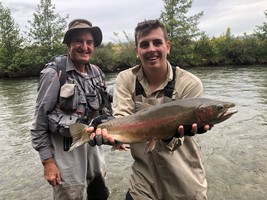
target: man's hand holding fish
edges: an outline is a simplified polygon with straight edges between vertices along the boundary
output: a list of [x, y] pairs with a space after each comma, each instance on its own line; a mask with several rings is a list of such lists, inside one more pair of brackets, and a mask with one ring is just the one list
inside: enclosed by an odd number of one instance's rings
[[[92, 146], [98, 145], [99, 146], [104, 144], [108, 144], [113, 145], [112, 151], [113, 150], [127, 150], [127, 147], [123, 144], [116, 142], [112, 135], [108, 134], [108, 133], [107, 129], [103, 128], [105, 129], [97, 128], [96, 131], [94, 126], [90, 126], [84, 130], [90, 135], [88, 144]], [[192, 126], [191, 130], [187, 130], [183, 125], [181, 125], [178, 127], [177, 134], [174, 135], [174, 137], [180, 137], [186, 135], [190, 135], [192, 136], [198, 133], [204, 133], [211, 129], [211, 127], [210, 125], [206, 125], [202, 127], [198, 128], [197, 124], [195, 122]], [[165, 140], [163, 141], [167, 142], [171, 140], [171, 138], [169, 140]], [[95, 133], [94, 131], [95, 129]]]
[[[107, 129], [103, 128], [105, 129], [97, 128], [96, 131], [95, 128], [93, 126], [89, 126], [85, 131], [86, 132], [89, 134], [90, 134], [89, 139], [88, 145], [89, 144], [92, 146], [98, 145], [99, 146], [103, 144], [108, 144], [113, 145], [113, 150], [124, 150], [126, 151], [127, 149], [125, 145], [126, 144], [120, 144], [116, 143], [115, 139], [110, 135], [108, 133]], [[94, 131], [95, 129], [95, 132]]]

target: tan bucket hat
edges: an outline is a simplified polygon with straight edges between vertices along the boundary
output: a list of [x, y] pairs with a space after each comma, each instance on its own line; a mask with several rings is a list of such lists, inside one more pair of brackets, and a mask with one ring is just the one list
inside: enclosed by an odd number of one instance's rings
[[70, 42], [72, 35], [75, 30], [84, 29], [88, 29], [92, 33], [94, 40], [94, 46], [96, 47], [100, 45], [102, 41], [102, 33], [100, 28], [96, 26], [92, 26], [92, 24], [91, 22], [84, 19], [75, 19], [69, 23], [68, 29], [64, 36], [63, 42], [64, 44], [68, 44]]

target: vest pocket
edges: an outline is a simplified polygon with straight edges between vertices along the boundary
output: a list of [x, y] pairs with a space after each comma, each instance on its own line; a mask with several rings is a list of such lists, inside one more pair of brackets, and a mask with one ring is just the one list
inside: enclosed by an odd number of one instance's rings
[[85, 95], [86, 97], [87, 102], [92, 110], [99, 110], [101, 106], [101, 97], [95, 93], [88, 93]]
[[64, 111], [67, 112], [71, 112], [77, 109], [79, 104], [78, 89], [76, 84], [65, 83], [61, 88], [60, 91], [59, 104], [59, 108]]
[[72, 124], [79, 122], [80, 118], [80, 116], [76, 113], [68, 114], [56, 109], [55, 109], [47, 115], [48, 120], [49, 130], [53, 133], [58, 133], [66, 137], [71, 137], [69, 130], [69, 125]]

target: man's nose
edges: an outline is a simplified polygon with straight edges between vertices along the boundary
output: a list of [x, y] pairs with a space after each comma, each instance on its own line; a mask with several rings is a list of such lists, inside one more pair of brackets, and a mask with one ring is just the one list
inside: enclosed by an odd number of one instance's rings
[[149, 42], [148, 52], [149, 51], [155, 51], [155, 47], [153, 43], [154, 42]]
[[88, 45], [86, 41], [84, 41], [81, 43], [81, 46], [83, 49], [87, 49], [88, 47]]

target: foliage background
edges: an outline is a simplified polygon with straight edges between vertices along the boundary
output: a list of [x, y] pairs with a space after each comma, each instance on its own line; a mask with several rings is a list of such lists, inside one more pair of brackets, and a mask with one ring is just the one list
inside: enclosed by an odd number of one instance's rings
[[[203, 11], [189, 17], [188, 12], [192, 6], [194, 0], [163, 0], [164, 4], [164, 9], [158, 18], [166, 25], [171, 43], [171, 53], [168, 58], [172, 64], [182, 66], [180, 67], [215, 66], [230, 65], [237, 66], [242, 65], [267, 64], [267, 22], [255, 27], [254, 33], [250, 35], [244, 34], [243, 36], [237, 37], [231, 34], [231, 27], [226, 27], [226, 32], [217, 37], [210, 37], [198, 28], [199, 20], [203, 15]], [[57, 13], [55, 13], [55, 6], [51, 0], [41, 0], [31, 20], [28, 20], [28, 32], [22, 34], [16, 22], [13, 18], [9, 8], [4, 8], [0, 0], [0, 77], [19, 77], [38, 76], [45, 64], [55, 55], [67, 54], [67, 49], [61, 42], [63, 38], [67, 25], [66, 21], [69, 16], [62, 17]], [[104, 44], [95, 49], [95, 54], [91, 62], [100, 66], [106, 72], [112, 72], [125, 69], [139, 63], [134, 52], [134, 38], [130, 37], [127, 33], [123, 31], [124, 43], [117, 32], [113, 34], [117, 37], [117, 41]], [[267, 9], [264, 13], [267, 19]]]

